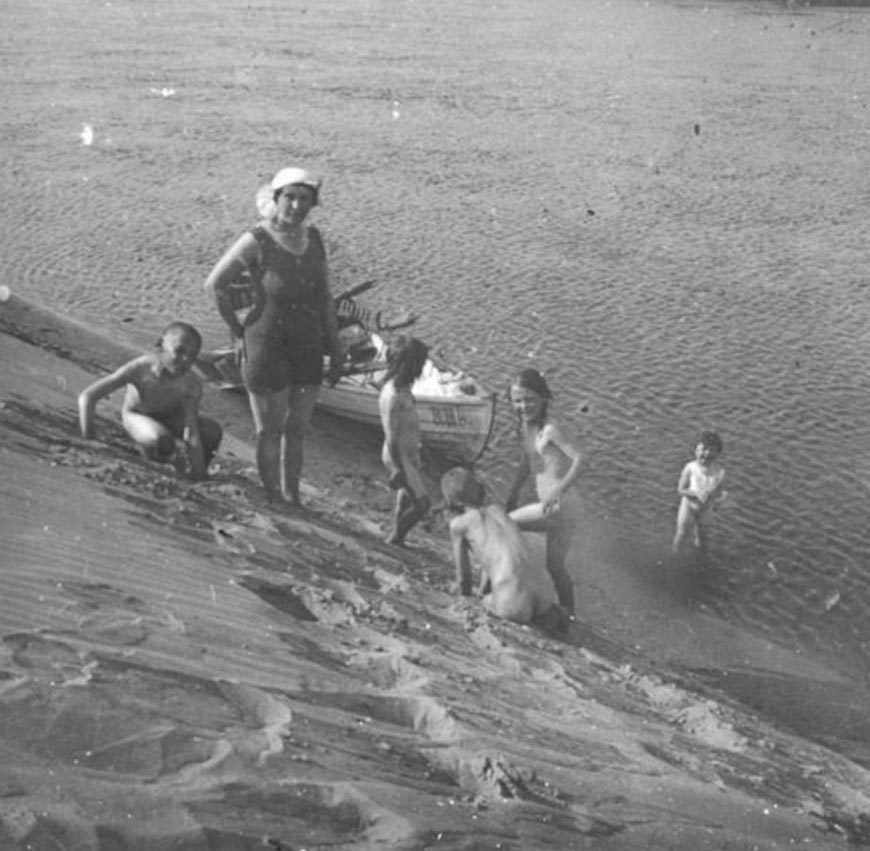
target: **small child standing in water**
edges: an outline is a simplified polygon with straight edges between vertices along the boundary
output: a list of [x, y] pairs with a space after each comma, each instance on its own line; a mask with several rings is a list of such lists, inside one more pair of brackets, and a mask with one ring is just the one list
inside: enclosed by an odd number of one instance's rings
[[208, 464], [220, 444], [222, 433], [220, 424], [198, 415], [203, 384], [191, 368], [201, 348], [201, 336], [193, 326], [183, 322], [173, 322], [163, 330], [155, 350], [133, 359], [112, 373], [88, 386], [78, 397], [81, 433], [86, 440], [94, 436], [94, 416], [97, 402], [126, 385], [126, 394], [122, 407], [122, 424], [145, 457], [158, 461], [171, 461], [176, 452], [176, 439], [183, 440], [189, 457], [191, 478], [205, 479]]
[[420, 454], [420, 427], [412, 390], [413, 384], [421, 375], [428, 356], [427, 346], [416, 338], [400, 335], [388, 348], [386, 378], [379, 397], [380, 416], [385, 438], [382, 451], [382, 460], [388, 472], [390, 487], [397, 493], [392, 527], [386, 539], [388, 543], [402, 545], [408, 532], [429, 511], [430, 503], [422, 478], [422, 464]]
[[725, 472], [718, 460], [723, 450], [723, 444], [717, 433], [710, 431], [703, 431], [700, 436], [695, 452], [695, 458], [686, 464], [681, 473], [678, 484], [679, 503], [676, 531], [672, 546], [672, 550], [675, 555], [679, 554], [686, 540], [690, 535], [702, 561], [707, 557], [707, 536], [703, 520], [718, 497], [724, 480]]

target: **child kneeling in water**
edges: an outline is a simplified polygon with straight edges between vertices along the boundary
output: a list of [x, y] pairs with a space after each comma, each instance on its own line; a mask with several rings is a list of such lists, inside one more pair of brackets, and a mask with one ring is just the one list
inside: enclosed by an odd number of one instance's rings
[[480, 590], [485, 608], [496, 616], [522, 623], [533, 623], [550, 632], [565, 631], [570, 621], [568, 614], [559, 604], [553, 583], [546, 569], [532, 558], [518, 525], [497, 505], [483, 505], [485, 494], [483, 485], [466, 469], [457, 466], [444, 474], [440, 483], [446, 506], [458, 515], [451, 519], [449, 526], [456, 570], [458, 590], [466, 597], [472, 594], [471, 553], [480, 567]]
[[199, 415], [199, 407], [202, 395], [202, 382], [191, 369], [201, 347], [201, 336], [193, 326], [183, 322], [173, 322], [166, 327], [159, 338], [155, 351], [144, 354], [128, 362], [112, 373], [88, 386], [78, 397], [81, 433], [86, 440], [94, 437], [94, 420], [96, 405], [99, 400], [126, 386], [126, 394], [122, 407], [122, 424], [145, 457], [158, 461], [171, 461], [177, 450], [176, 439], [184, 442], [189, 460], [191, 478], [205, 479], [208, 464], [219, 446], [222, 436], [220, 424]]

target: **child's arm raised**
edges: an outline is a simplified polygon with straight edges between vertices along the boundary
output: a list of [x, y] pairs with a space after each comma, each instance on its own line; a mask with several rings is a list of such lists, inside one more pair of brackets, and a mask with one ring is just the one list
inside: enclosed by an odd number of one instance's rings
[[78, 398], [79, 418], [82, 437], [91, 440], [94, 436], [94, 421], [96, 404], [100, 400], [131, 383], [141, 366], [146, 361], [146, 357], [139, 357], [125, 364], [114, 372], [98, 380], [90, 385], [81, 392]]

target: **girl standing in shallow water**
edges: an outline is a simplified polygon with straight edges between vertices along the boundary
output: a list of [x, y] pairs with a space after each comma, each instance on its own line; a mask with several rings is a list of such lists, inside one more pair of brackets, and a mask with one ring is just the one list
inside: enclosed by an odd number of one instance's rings
[[678, 494], [680, 498], [675, 535], [672, 546], [673, 555], [679, 555], [686, 541], [690, 536], [698, 552], [700, 563], [705, 564], [708, 554], [705, 518], [716, 501], [721, 495], [725, 472], [718, 459], [723, 450], [722, 440], [716, 432], [706, 431], [701, 434], [695, 449], [694, 458], [683, 467], [678, 483]]
[[[523, 455], [506, 507], [510, 517], [525, 531], [545, 532], [546, 536], [546, 566], [555, 586], [560, 603], [573, 617], [574, 611], [573, 584], [565, 569], [565, 562], [576, 525], [580, 515], [580, 500], [573, 487], [581, 469], [582, 455], [558, 424], [547, 414], [551, 393], [543, 376], [535, 369], [525, 369], [517, 376], [510, 389], [511, 402], [519, 417]], [[515, 508], [521, 488], [533, 471], [538, 501]]]

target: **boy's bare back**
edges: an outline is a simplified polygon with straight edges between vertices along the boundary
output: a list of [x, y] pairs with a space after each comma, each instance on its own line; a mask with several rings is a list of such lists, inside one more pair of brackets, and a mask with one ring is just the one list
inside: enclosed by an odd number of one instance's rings
[[451, 535], [464, 537], [470, 546], [492, 590], [484, 598], [484, 604], [495, 615], [520, 622], [528, 622], [545, 613], [557, 603], [556, 593], [551, 580], [544, 567], [533, 558], [518, 527], [499, 506], [491, 505], [478, 508], [470, 508], [450, 522]]

